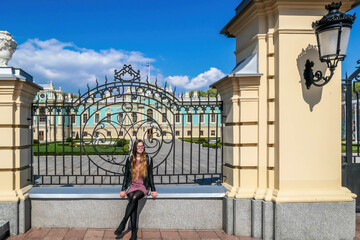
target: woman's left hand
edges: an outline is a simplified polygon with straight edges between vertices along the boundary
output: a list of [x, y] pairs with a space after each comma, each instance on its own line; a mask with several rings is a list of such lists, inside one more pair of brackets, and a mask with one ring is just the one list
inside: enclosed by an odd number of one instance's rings
[[158, 195], [159, 194], [155, 191], [153, 192], [151, 192], [151, 194], [154, 200]]

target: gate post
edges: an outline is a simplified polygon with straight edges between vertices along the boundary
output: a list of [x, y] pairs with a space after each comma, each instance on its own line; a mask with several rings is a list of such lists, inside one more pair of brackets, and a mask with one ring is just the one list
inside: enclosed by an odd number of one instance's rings
[[[211, 85], [217, 88], [224, 104], [225, 125], [224, 132], [224, 185], [229, 190], [227, 194], [229, 201], [233, 200], [233, 213], [227, 221], [233, 220], [233, 234], [265, 239], [352, 239], [355, 235], [355, 195], [341, 185], [341, 65], [338, 66], [331, 81], [324, 87], [311, 86], [309, 90], [305, 84], [304, 73], [307, 58], [315, 62], [314, 71], [320, 70], [329, 76], [326, 65], [321, 63], [316, 45], [316, 36], [311, 24], [327, 13], [325, 7], [326, 1], [310, 0], [300, 1], [278, 0], [249, 1], [243, 0], [237, 8], [235, 15], [220, 32], [225, 35], [236, 39], [236, 64], [234, 70], [222, 79]], [[343, 2], [341, 12], [348, 11], [355, 0]]]
[[[0, 69], [0, 172], [0, 220], [5, 220], [10, 222], [10, 234], [13, 235], [26, 232], [30, 227], [30, 204], [27, 192], [31, 187], [31, 165], [32, 153], [31, 146], [32, 142], [31, 125], [31, 104], [40, 87], [33, 83], [32, 77], [21, 69], [6, 66], [8, 59], [0, 59], [1, 64]], [[11, 47], [6, 48], [6, 46], [0, 49], [0, 56], [4, 56], [3, 51], [7, 51], [14, 52], [17, 45], [9, 33], [5, 32], [7, 39], [0, 39], [9, 41]]]

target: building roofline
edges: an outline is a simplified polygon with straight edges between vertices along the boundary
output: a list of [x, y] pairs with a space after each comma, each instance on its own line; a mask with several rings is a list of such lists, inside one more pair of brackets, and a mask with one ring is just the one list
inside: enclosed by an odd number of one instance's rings
[[357, 0], [351, 7], [351, 9], [355, 8], [360, 5], [360, 0]]
[[[235, 38], [235, 36], [231, 34], [228, 30], [230, 27], [237, 19], [243, 11], [253, 0], [242, 0], [241, 2], [235, 9], [236, 14], [235, 15], [223, 28], [220, 32], [220, 34], [224, 34], [226, 37], [231, 38]], [[356, 1], [351, 7], [348, 11], [349, 11], [359, 6], [360, 4], [360, 0], [356, 0]]]
[[213, 88], [217, 88], [214, 86], [222, 82], [227, 79], [232, 78], [247, 78], [260, 77], [264, 75], [261, 73], [249, 73], [247, 74], [229, 74], [225, 76], [219, 80], [213, 83], [208, 87]]
[[234, 17], [226, 24], [220, 32], [220, 34], [223, 34], [229, 38], [234, 38], [235, 36], [231, 34], [228, 30], [228, 29], [232, 24], [238, 17], [241, 13], [249, 4], [249, 3], [254, 0], [243, 0], [235, 9], [236, 13]]

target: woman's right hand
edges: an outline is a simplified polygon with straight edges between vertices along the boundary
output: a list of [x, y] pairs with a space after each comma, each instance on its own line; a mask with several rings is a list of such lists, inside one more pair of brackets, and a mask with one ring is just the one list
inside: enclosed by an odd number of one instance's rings
[[125, 191], [121, 191], [120, 193], [120, 197], [123, 198], [126, 196], [126, 192]]

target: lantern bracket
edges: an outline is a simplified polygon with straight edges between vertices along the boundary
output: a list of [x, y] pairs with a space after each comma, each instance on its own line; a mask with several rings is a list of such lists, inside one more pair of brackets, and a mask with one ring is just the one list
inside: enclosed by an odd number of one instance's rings
[[335, 71], [336, 66], [333, 66], [329, 68], [330, 72], [330, 75], [325, 77], [324, 77], [322, 72], [319, 70], [314, 73], [316, 74], [314, 74], [312, 69], [314, 65], [314, 62], [307, 59], [305, 66], [304, 74], [305, 84], [307, 88], [308, 89], [309, 89], [311, 85], [316, 85], [314, 86], [320, 87], [325, 85], [330, 81], [334, 74], [334, 69]]

